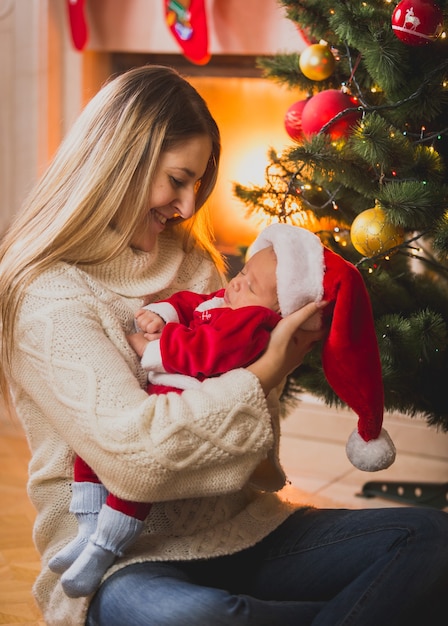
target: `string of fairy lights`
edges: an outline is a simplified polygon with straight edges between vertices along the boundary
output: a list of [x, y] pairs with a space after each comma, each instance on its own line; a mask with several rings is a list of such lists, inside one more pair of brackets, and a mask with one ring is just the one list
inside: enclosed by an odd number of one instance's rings
[[[405, 254], [428, 264], [448, 276], [448, 270], [418, 245], [418, 241], [430, 232], [406, 233], [404, 229], [389, 222], [377, 199], [373, 207], [361, 212], [350, 224], [343, 221], [338, 214], [339, 208], [337, 202], [343, 183], [330, 190], [313, 180], [313, 162], [319, 159], [318, 145], [314, 138], [320, 136], [330, 137], [335, 153], [344, 146], [346, 140], [354, 131], [361, 140], [371, 114], [393, 111], [416, 101], [438, 75], [447, 76], [448, 60], [442, 60], [431, 70], [413, 93], [393, 102], [373, 104], [369, 101], [356, 80], [356, 72], [362, 60], [362, 53], [352, 58], [350, 49], [346, 44], [344, 57], [350, 70], [350, 79], [338, 89], [327, 89], [294, 103], [285, 116], [285, 128], [297, 146], [281, 155], [271, 151], [265, 173], [266, 187], [258, 190], [258, 202], [265, 214], [281, 222], [289, 222], [310, 228], [324, 239], [330, 236], [337, 245], [345, 247], [351, 244], [363, 257], [356, 263], [372, 272], [380, 260], [388, 260], [395, 254]], [[314, 82], [329, 78], [342, 57], [340, 51], [330, 47], [325, 41], [307, 46], [300, 56], [299, 63], [302, 73]], [[402, 0], [395, 8], [392, 15], [392, 28], [399, 39], [410, 45], [421, 45], [421, 41], [409, 41], [409, 37], [419, 37], [418, 23], [418, 1]], [[428, 130], [423, 124], [417, 132], [408, 123], [400, 130], [389, 124], [389, 136], [392, 140], [398, 132], [414, 144], [433, 153], [437, 153], [437, 142], [448, 134], [448, 127]], [[423, 35], [433, 42], [436, 38], [447, 38], [442, 28], [443, 16], [437, 5], [426, 22], [427, 32]], [[401, 179], [396, 169], [384, 170], [382, 163], [377, 162], [371, 170], [380, 188], [388, 182]], [[303, 159], [298, 168], [293, 158], [302, 155], [310, 160], [305, 166]], [[315, 152], [307, 151], [307, 141], [312, 141]], [[372, 85], [370, 92], [377, 95], [381, 88]], [[442, 90], [448, 90], [448, 80], [442, 79]], [[406, 20], [413, 20], [412, 29], [406, 28]]]

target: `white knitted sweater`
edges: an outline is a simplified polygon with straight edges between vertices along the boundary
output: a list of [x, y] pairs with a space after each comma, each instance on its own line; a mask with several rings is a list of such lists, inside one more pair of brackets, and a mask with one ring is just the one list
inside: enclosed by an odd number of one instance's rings
[[119, 559], [107, 575], [132, 562], [148, 560], [183, 560], [228, 554], [253, 545], [281, 523], [291, 513], [292, 507], [264, 489], [280, 488], [285, 477], [270, 465], [271, 482], [263, 483], [264, 471], [254, 487], [254, 469], [268, 456], [275, 461], [278, 444], [278, 415], [273, 421], [257, 378], [245, 370], [237, 370], [204, 382], [199, 390], [149, 397], [144, 390], [146, 376], [124, 336], [133, 330], [133, 317], [145, 294], [159, 300], [178, 290], [211, 291], [223, 285], [211, 262], [197, 251], [186, 256], [172, 238], [160, 236], [156, 250], [148, 254], [129, 249], [117, 259], [102, 266], [83, 268], [62, 264], [44, 273], [28, 288], [17, 323], [18, 348], [13, 361], [13, 389], [17, 412], [25, 428], [32, 454], [28, 492], [37, 512], [34, 534], [35, 543], [42, 556], [42, 570], [33, 589], [48, 626], [83, 626], [89, 598], [69, 599], [62, 590], [58, 577], [47, 568], [48, 559], [77, 534], [77, 522], [69, 510], [74, 451], [90, 464], [108, 489], [124, 499], [155, 502], [144, 532], [125, 558]]

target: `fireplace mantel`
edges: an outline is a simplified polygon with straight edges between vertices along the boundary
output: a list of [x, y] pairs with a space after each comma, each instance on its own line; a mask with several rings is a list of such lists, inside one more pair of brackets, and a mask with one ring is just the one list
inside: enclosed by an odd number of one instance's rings
[[[286, 18], [285, 12], [276, 0], [204, 0], [208, 25], [209, 47], [211, 55], [270, 55], [282, 51], [286, 52], [297, 51], [304, 47], [303, 40], [294, 24]], [[163, 54], [172, 54], [179, 53], [178, 45], [165, 23], [164, 6], [162, 0], [97, 0], [86, 3], [88, 17], [89, 35], [87, 49], [98, 51]]]

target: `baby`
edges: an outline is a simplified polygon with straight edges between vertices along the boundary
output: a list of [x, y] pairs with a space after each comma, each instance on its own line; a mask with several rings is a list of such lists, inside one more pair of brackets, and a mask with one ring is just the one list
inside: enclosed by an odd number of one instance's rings
[[[262, 232], [251, 247], [251, 255], [241, 271], [222, 290], [206, 295], [185, 291], [176, 293], [166, 300], [150, 304], [136, 312], [136, 321], [139, 331], [128, 336], [129, 343], [141, 358], [141, 364], [148, 372], [148, 393], [158, 394], [194, 388], [205, 379], [239, 367], [245, 367], [257, 359], [266, 348], [271, 332], [280, 319], [312, 301], [326, 300], [330, 304], [307, 323], [307, 328], [316, 330], [324, 323], [329, 330], [323, 349], [323, 364], [328, 381], [336, 392], [359, 416], [358, 430], [352, 434], [347, 450], [350, 459], [357, 467], [371, 471], [384, 468], [393, 463], [395, 450], [386, 432], [381, 428], [383, 404], [381, 370], [369, 299], [358, 270], [322, 245], [318, 237], [304, 229], [284, 224], [273, 224]], [[108, 493], [94, 471], [78, 456], [75, 460], [71, 510], [77, 517], [79, 529], [77, 537], [50, 560], [49, 568], [62, 575], [61, 581], [66, 594], [72, 597], [87, 595], [95, 591], [107, 569], [142, 532], [152, 504], [126, 501]], [[275, 490], [282, 486], [285, 478], [282, 474]]]

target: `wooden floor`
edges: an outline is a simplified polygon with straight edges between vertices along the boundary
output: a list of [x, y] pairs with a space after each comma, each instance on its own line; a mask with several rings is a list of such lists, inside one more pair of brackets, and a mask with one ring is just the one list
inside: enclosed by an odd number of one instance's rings
[[[326, 507], [343, 506], [349, 508], [396, 506], [401, 504], [377, 498], [372, 501], [357, 497], [366, 478], [366, 474], [352, 467], [346, 458], [344, 450], [345, 442], [353, 427], [354, 418], [344, 410], [331, 410], [305, 397], [297, 410], [284, 421], [282, 428], [282, 462], [292, 483], [285, 490], [285, 496], [316, 506]], [[26, 493], [27, 467], [30, 454], [21, 426], [7, 418], [0, 400], [0, 625], [46, 626], [31, 595], [31, 588], [39, 570], [39, 558], [32, 541], [32, 527], [35, 513]], [[424, 481], [446, 481], [448, 477], [448, 433], [437, 433], [428, 428], [421, 420], [392, 416], [387, 416], [387, 427], [397, 446], [397, 461], [392, 467], [378, 474], [388, 473], [382, 480], [411, 480], [416, 477]]]
[[13, 423], [4, 414], [3, 408], [0, 403], [0, 625], [46, 626], [31, 594], [31, 588], [40, 568], [39, 558], [32, 541], [32, 527], [35, 513], [26, 493], [27, 467], [29, 454], [26, 440], [19, 425]]

